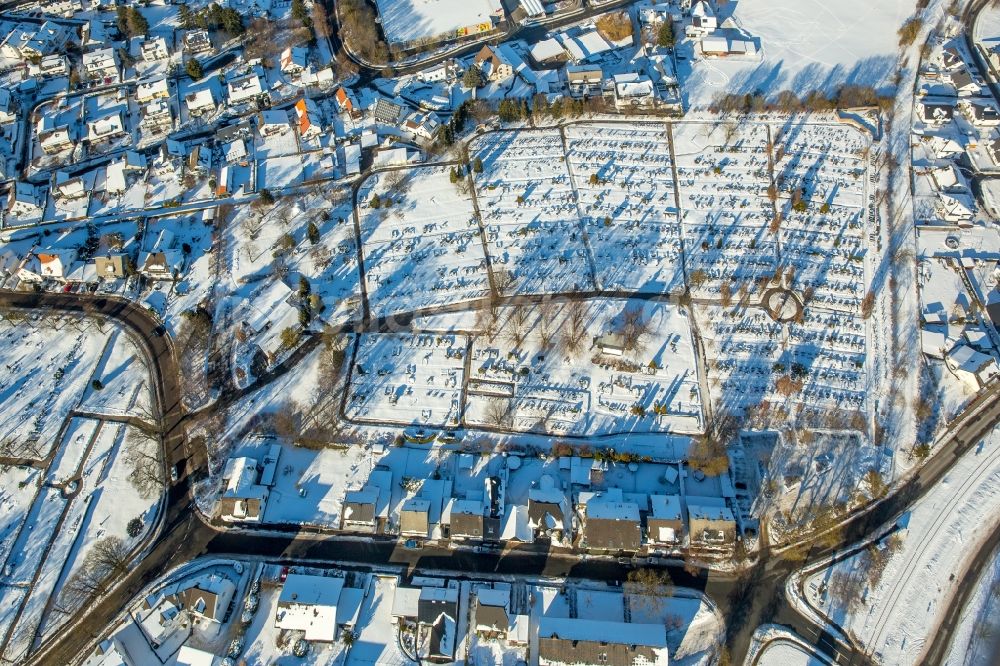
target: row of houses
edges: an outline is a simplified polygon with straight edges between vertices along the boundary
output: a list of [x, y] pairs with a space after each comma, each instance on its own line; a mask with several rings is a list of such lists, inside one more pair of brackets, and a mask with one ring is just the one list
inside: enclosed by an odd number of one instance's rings
[[[456, 544], [547, 542], [560, 547], [601, 554], [660, 554], [688, 547], [723, 552], [731, 548], [739, 536], [738, 520], [730, 501], [734, 495], [727, 476], [716, 481], [712, 489], [681, 479], [691, 471], [676, 464], [641, 463], [641, 478], [661, 478], [664, 490], [650, 489], [625, 490], [604, 480], [617, 473], [615, 463], [579, 457], [564, 457], [555, 461], [555, 469], [531, 478], [528, 491], [513, 499], [508, 493], [511, 474], [519, 474], [518, 457], [497, 458], [498, 462], [488, 473], [472, 470], [474, 463], [470, 454], [457, 454], [453, 469], [417, 482], [401, 479], [389, 463], [377, 463], [364, 482], [344, 492], [337, 530], [345, 532]], [[222, 519], [231, 522], [263, 523], [267, 486], [273, 483], [273, 463], [255, 464], [242, 457], [230, 461], [236, 470], [250, 470], [240, 480], [227, 470], [219, 506]], [[272, 446], [269, 460], [278, 459]], [[522, 488], [526, 478], [519, 476], [518, 486]], [[722, 494], [711, 494], [719, 487]]]

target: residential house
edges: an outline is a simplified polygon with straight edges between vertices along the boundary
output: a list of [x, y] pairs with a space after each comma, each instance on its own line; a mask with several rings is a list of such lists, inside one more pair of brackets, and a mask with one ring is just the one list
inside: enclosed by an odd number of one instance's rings
[[26, 57], [22, 51], [23, 47], [31, 41], [35, 34], [36, 28], [35, 24], [23, 23], [19, 23], [11, 28], [0, 44], [0, 56], [12, 60], [20, 60]]
[[143, 61], [148, 62], [153, 62], [168, 59], [170, 54], [165, 39], [159, 36], [153, 37], [142, 42], [140, 46], [140, 54]]
[[576, 99], [585, 98], [602, 94], [603, 90], [604, 74], [600, 66], [567, 66], [565, 70], [566, 74], [567, 86], [570, 96]]
[[282, 73], [289, 76], [296, 77], [308, 68], [308, 49], [304, 47], [294, 46], [285, 49], [282, 53], [280, 59], [280, 69]]
[[380, 97], [377, 101], [374, 110], [374, 116], [377, 122], [395, 125], [403, 113], [403, 107], [389, 100]]
[[44, 214], [45, 197], [40, 189], [29, 183], [21, 181], [16, 181], [13, 187], [9, 189], [7, 210], [8, 214], [16, 218], [25, 219], [39, 218]]
[[652, 80], [647, 75], [632, 72], [622, 74], [618, 74], [613, 77], [615, 107], [620, 110], [631, 109], [653, 108], [658, 105], [658, 100]]
[[659, 546], [677, 546], [682, 543], [684, 535], [684, 524], [680, 498], [676, 495], [662, 495], [652, 494], [650, 498], [651, 510], [647, 517], [646, 537], [649, 544]]
[[345, 88], [341, 87], [335, 91], [335, 98], [339, 112], [348, 114], [352, 118], [357, 119], [361, 117], [360, 108], [352, 93], [348, 92]]
[[979, 84], [973, 78], [969, 70], [964, 68], [959, 71], [953, 72], [950, 76], [951, 83], [960, 97], [965, 97], [978, 95], [981, 91]]
[[506, 80], [513, 76], [514, 72], [513, 67], [500, 56], [497, 50], [488, 45], [484, 45], [475, 57], [473, 62], [475, 67], [479, 67], [486, 79], [492, 82], [501, 82]]
[[691, 11], [691, 23], [688, 30], [689, 36], [697, 36], [711, 33], [718, 29], [719, 23], [716, 15], [710, 4], [705, 0], [699, 0], [693, 7]]
[[274, 361], [284, 349], [280, 334], [287, 328], [297, 326], [299, 313], [297, 297], [288, 285], [280, 280], [275, 280], [253, 293], [248, 303], [246, 315], [242, 323], [243, 327], [255, 336], [255, 342], [270, 362]]
[[919, 116], [925, 124], [935, 126], [942, 126], [952, 122], [954, 115], [955, 108], [954, 104], [947, 101], [937, 100], [933, 101], [925, 99], [919, 102], [920, 108]]
[[199, 620], [205, 620], [211, 623], [221, 624], [225, 617], [236, 590], [235, 584], [227, 577], [214, 573], [180, 583], [170, 597], [177, 608], [187, 612]]
[[294, 574], [289, 574], [284, 581], [278, 600], [275, 616], [275, 628], [291, 631], [303, 632], [306, 641], [332, 643], [336, 638], [338, 606], [344, 587], [345, 579], [341, 577]]
[[59, 24], [47, 20], [35, 31], [30, 40], [20, 48], [22, 58], [39, 59], [50, 54], [63, 51], [71, 38], [70, 32]]
[[477, 635], [487, 638], [506, 638], [511, 626], [510, 599], [510, 589], [499, 589], [483, 587], [477, 587], [474, 596], [474, 628]]
[[264, 137], [282, 134], [291, 129], [288, 112], [280, 109], [269, 109], [261, 112], [258, 118], [258, 130]]
[[946, 354], [945, 361], [948, 367], [956, 377], [962, 381], [971, 391], [977, 391], [989, 381], [1000, 373], [1000, 369], [992, 356], [980, 352], [965, 344], [959, 344]]
[[538, 622], [538, 666], [602, 665], [617, 666], [669, 666], [666, 627], [663, 623], [647, 624], [542, 616]]
[[172, 279], [182, 266], [183, 256], [180, 250], [173, 248], [174, 234], [168, 229], [162, 229], [151, 249], [142, 255], [139, 262], [139, 269], [142, 274], [151, 279]]
[[154, 175], [158, 177], [163, 177], [176, 175], [178, 170], [178, 158], [170, 153], [166, 143], [162, 143], [159, 147], [151, 163], [151, 170]]
[[44, 153], [48, 155], [56, 154], [74, 146], [74, 142], [71, 137], [68, 126], [60, 126], [44, 131], [38, 132], [39, 143]]
[[972, 101], [964, 100], [959, 103], [959, 108], [970, 122], [977, 127], [995, 127], [1000, 126], [1000, 113], [993, 104], [982, 101]]
[[127, 134], [126, 125], [124, 121], [122, 113], [118, 112], [104, 117], [93, 120], [87, 123], [87, 135], [85, 140], [90, 143], [96, 143], [104, 141], [111, 141]]
[[421, 71], [417, 73], [417, 78], [421, 81], [427, 83], [434, 83], [447, 81], [455, 78], [459, 69], [457, 62], [452, 58], [430, 68]]
[[457, 641], [458, 591], [455, 587], [442, 588], [424, 587], [419, 593], [417, 623], [429, 633], [426, 644], [427, 656], [430, 660], [453, 660]]
[[568, 500], [565, 494], [552, 477], [545, 475], [539, 481], [537, 487], [529, 488], [527, 513], [528, 523], [533, 532], [534, 538], [547, 538], [557, 541], [562, 541], [566, 527], [566, 522], [569, 512]]
[[184, 34], [183, 41], [183, 48], [185, 53], [191, 57], [199, 57], [212, 54], [214, 51], [208, 31], [203, 29], [197, 29], [193, 30], [189, 30]]
[[430, 525], [429, 517], [430, 509], [430, 500], [419, 497], [410, 497], [403, 502], [400, 511], [400, 535], [404, 537], [417, 537], [425, 539], [429, 537]]
[[0, 88], [0, 123], [9, 123], [15, 121], [17, 118], [19, 107], [18, 99], [14, 96], [5, 88]]
[[73, 200], [83, 198], [89, 196], [89, 191], [82, 177], [69, 177], [63, 172], [57, 172], [53, 178], [53, 183], [51, 190], [53, 197], [59, 200]]
[[104, 256], [95, 256], [94, 261], [98, 277], [106, 279], [121, 279], [126, 277], [130, 274], [131, 262], [128, 255], [120, 253], [112, 254], [110, 252]]
[[164, 78], [137, 84], [135, 94], [136, 101], [140, 104], [146, 104], [155, 100], [169, 98], [170, 92], [168, 85], [167, 80]]
[[602, 552], [638, 552], [642, 545], [642, 534], [639, 507], [637, 503], [620, 500], [620, 491], [615, 494], [611, 488], [607, 494], [590, 497], [585, 504], [581, 544], [588, 550]]
[[226, 485], [219, 502], [219, 514], [223, 521], [230, 522], [261, 522], [269, 494], [268, 487], [259, 483], [261, 470], [256, 460], [248, 457], [237, 457], [228, 460], [223, 473], [223, 481]]
[[451, 499], [446, 506], [443, 519], [449, 526], [449, 537], [454, 540], [471, 540], [482, 541], [484, 537], [484, 507], [482, 501], [463, 499]]
[[962, 226], [971, 226], [975, 215], [975, 204], [971, 194], [959, 192], [944, 192], [938, 191], [938, 212], [945, 221], [958, 224]]
[[196, 117], [214, 111], [218, 106], [211, 89], [206, 88], [192, 93], [185, 94], [185, 101], [189, 114]]
[[388, 516], [388, 508], [391, 495], [393, 474], [391, 470], [377, 468], [370, 473], [364, 486], [359, 490], [352, 490], [345, 493], [344, 507], [341, 516], [341, 529], [371, 534], [382, 532]]
[[231, 80], [227, 84], [227, 90], [230, 103], [235, 104], [239, 104], [255, 100], [264, 94], [264, 85], [261, 75], [257, 72], [250, 73]]
[[40, 78], [50, 78], [68, 76], [70, 73], [70, 66], [68, 58], [64, 55], [60, 54], [52, 54], [44, 57], [36, 64], [29, 64], [29, 73]]
[[77, 250], [73, 248], [50, 248], [43, 250], [32, 252], [18, 271], [18, 279], [28, 282], [38, 282], [48, 279], [65, 280], [70, 273], [72, 273], [77, 263]]
[[172, 111], [171, 107], [168, 101], [163, 99], [158, 99], [141, 107], [140, 112], [141, 116], [140, 123], [140, 127], [147, 132], [156, 133], [166, 132], [172, 130], [174, 125]]
[[108, 84], [120, 82], [121, 78], [119, 57], [115, 48], [108, 47], [82, 54], [84, 75], [90, 79], [96, 79]]
[[322, 122], [322, 117], [318, 107], [311, 99], [305, 98], [301, 98], [295, 105], [295, 111], [297, 116], [300, 139], [308, 141], [319, 137], [323, 132], [321, 124]]
[[691, 545], [712, 546], [724, 546], [734, 544], [736, 537], [736, 524], [734, 516], [722, 498], [688, 496], [687, 500], [690, 541]]

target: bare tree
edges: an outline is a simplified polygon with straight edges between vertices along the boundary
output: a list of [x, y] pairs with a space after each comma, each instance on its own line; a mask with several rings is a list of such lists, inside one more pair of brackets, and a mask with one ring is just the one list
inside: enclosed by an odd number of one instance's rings
[[529, 314], [527, 306], [519, 304], [513, 307], [506, 323], [505, 331], [507, 340], [513, 345], [515, 349], [520, 347], [526, 339], [528, 328]]
[[641, 351], [641, 340], [648, 332], [649, 326], [648, 322], [644, 319], [641, 309], [636, 307], [628, 309], [623, 313], [620, 333], [622, 337], [624, 349], [630, 351]]
[[539, 333], [542, 351], [547, 352], [554, 348], [555, 344], [555, 321], [556, 309], [554, 304], [550, 301], [546, 300], [539, 307]]
[[132, 473], [129, 478], [130, 482], [143, 497], [150, 497], [158, 493], [164, 485], [164, 476], [162, 460], [160, 454], [160, 448], [157, 440], [138, 428], [129, 428], [126, 440], [126, 460], [130, 466]]
[[569, 303], [566, 309], [566, 320], [562, 340], [564, 348], [572, 355], [576, 355], [583, 351], [583, 345], [586, 335], [586, 307], [584, 302], [575, 300]]
[[502, 297], [508, 294], [514, 284], [514, 275], [507, 269], [501, 266], [501, 268], [494, 270], [494, 283], [497, 295]]
[[510, 398], [490, 398], [487, 402], [484, 414], [485, 422], [489, 425], [496, 427], [508, 428], [511, 424], [512, 416], [512, 407]]

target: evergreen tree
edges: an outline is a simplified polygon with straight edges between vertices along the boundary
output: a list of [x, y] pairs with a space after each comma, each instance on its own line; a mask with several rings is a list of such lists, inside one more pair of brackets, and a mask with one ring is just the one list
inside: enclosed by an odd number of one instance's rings
[[196, 58], [190, 58], [186, 64], [186, 73], [194, 80], [199, 80], [204, 74], [201, 63]]
[[310, 221], [307, 227], [307, 237], [311, 244], [314, 245], [318, 243], [320, 239], [320, 234], [319, 229], [314, 222]]

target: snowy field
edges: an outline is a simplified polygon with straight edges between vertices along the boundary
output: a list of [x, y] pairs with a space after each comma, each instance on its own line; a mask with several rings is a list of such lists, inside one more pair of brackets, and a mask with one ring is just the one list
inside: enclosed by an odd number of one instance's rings
[[929, 638], [928, 631], [936, 625], [951, 596], [950, 577], [962, 575], [965, 559], [977, 550], [976, 544], [991, 531], [1000, 512], [1000, 429], [994, 432], [964, 455], [941, 482], [900, 519], [901, 531], [869, 549], [828, 569], [819, 571], [806, 581], [806, 594], [809, 602], [851, 633], [868, 648], [879, 662], [888, 665], [905, 665], [918, 663]]
[[720, 16], [720, 20], [733, 15], [744, 30], [760, 41], [763, 59], [756, 61], [716, 59], [702, 59], [680, 68], [683, 91], [688, 95], [687, 106], [706, 106], [719, 93], [745, 94], [758, 90], [770, 95], [789, 89], [801, 94], [816, 89], [831, 93], [842, 84], [870, 85], [882, 89], [888, 88], [896, 71], [898, 44], [897, 30], [914, 11], [913, 0], [843, 0], [833, 3], [822, 0], [740, 0], [727, 3]]
[[489, 284], [480, 232], [471, 198], [450, 181], [450, 170], [446, 167], [425, 167], [411, 170], [376, 174], [365, 181], [358, 191], [359, 216], [364, 259], [366, 287], [373, 315], [378, 315], [458, 302], [488, 296]]
[[406, 42], [431, 37], [440, 37], [454, 38], [460, 29], [470, 28], [473, 33], [479, 24], [490, 24], [488, 29], [492, 29], [491, 18], [501, 7], [499, 0], [377, 0], [376, 4], [386, 38], [391, 43]]

